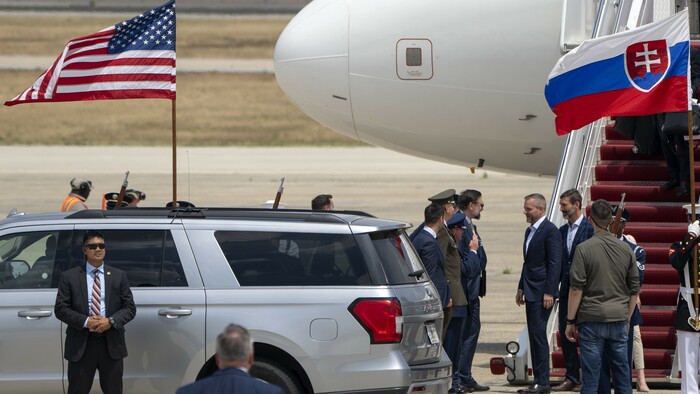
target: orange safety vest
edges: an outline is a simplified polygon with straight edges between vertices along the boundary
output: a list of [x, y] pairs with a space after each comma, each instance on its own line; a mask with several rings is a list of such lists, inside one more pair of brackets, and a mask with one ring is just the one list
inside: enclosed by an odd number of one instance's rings
[[65, 212], [70, 211], [75, 204], [78, 203], [82, 204], [85, 208], [86, 209], [88, 209], [87, 205], [79, 198], [75, 196], [71, 195], [68, 195], [65, 199], [61, 207], [61, 212]]

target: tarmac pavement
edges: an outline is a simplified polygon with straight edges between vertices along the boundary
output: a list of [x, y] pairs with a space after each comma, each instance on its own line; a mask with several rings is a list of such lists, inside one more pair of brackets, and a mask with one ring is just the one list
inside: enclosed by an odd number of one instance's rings
[[[489, 372], [489, 358], [506, 355], [505, 344], [517, 338], [525, 323], [525, 310], [515, 305], [514, 298], [522, 263], [522, 242], [526, 224], [522, 210], [523, 196], [537, 191], [549, 199], [554, 179], [506, 174], [478, 169], [474, 175], [464, 168], [417, 158], [378, 148], [291, 147], [287, 148], [183, 148], [178, 148], [178, 199], [191, 201], [198, 206], [217, 206], [256, 207], [267, 200], [274, 199], [281, 177], [286, 177], [282, 201], [287, 207], [308, 208], [315, 194], [333, 194], [336, 209], [362, 210], [380, 217], [412, 222], [416, 227], [422, 220], [422, 212], [431, 196], [450, 187], [460, 191], [470, 187], [482, 191], [485, 207], [478, 225], [488, 257], [488, 293], [481, 303], [482, 328], [472, 373], [480, 384], [491, 386], [491, 392], [513, 392], [522, 387], [508, 385], [504, 375], [496, 376]], [[172, 199], [172, 176], [171, 147], [92, 147], [4, 146], [0, 148], [0, 181], [6, 187], [0, 188], [0, 213], [15, 208], [26, 213], [57, 211], [68, 191], [71, 178], [80, 177], [92, 180], [95, 189], [87, 202], [90, 207], [99, 208], [102, 193], [119, 191], [125, 171], [130, 171], [129, 187], [144, 191], [148, 197], [143, 206], [162, 206]]]

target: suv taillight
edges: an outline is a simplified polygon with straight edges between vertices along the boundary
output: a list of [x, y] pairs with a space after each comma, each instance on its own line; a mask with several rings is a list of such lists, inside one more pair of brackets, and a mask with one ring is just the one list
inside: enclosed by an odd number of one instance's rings
[[371, 343], [375, 344], [386, 343], [397, 343], [401, 342], [402, 336], [402, 328], [403, 320], [400, 301], [395, 298], [362, 298], [354, 301], [348, 309], [351, 313], [360, 323], [370, 335]]

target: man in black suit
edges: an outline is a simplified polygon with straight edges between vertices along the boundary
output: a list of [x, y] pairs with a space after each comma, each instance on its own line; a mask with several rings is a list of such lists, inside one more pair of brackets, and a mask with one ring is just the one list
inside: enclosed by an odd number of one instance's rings
[[253, 341], [248, 331], [244, 327], [231, 323], [217, 338], [215, 359], [219, 370], [210, 376], [198, 381], [182, 387], [177, 390], [176, 394], [202, 394], [235, 393], [282, 394], [282, 388], [255, 378], [248, 373], [254, 361], [253, 348]]
[[475, 354], [481, 327], [480, 316], [480, 296], [486, 295], [485, 282], [487, 259], [486, 253], [474, 222], [480, 219], [484, 206], [483, 198], [481, 192], [471, 189], [466, 189], [459, 195], [458, 206], [465, 216], [464, 221], [465, 229], [459, 243], [460, 252], [465, 256], [462, 261], [462, 268], [466, 276], [464, 288], [468, 299], [466, 322], [463, 327], [462, 346], [458, 368], [455, 372], [464, 389], [469, 392], [482, 391], [489, 391], [489, 387], [477, 383], [472, 374], [473, 359]]
[[104, 394], [122, 393], [123, 358], [127, 356], [124, 332], [124, 326], [135, 317], [136, 309], [126, 275], [123, 271], [107, 266], [103, 263], [106, 253], [104, 237], [97, 231], [87, 231], [83, 238], [83, 251], [86, 257], [87, 263], [64, 272], [59, 283], [55, 307], [55, 316], [67, 325], [64, 356], [68, 361], [68, 394], [88, 393], [92, 387], [95, 371], [99, 369], [100, 385]]
[[[577, 245], [593, 236], [593, 227], [582, 213], [582, 197], [579, 191], [575, 189], [569, 189], [560, 195], [560, 210], [563, 217], [567, 222], [559, 228], [562, 241], [562, 265], [560, 278], [558, 322], [560, 335], [563, 335], [566, 329], [566, 322], [569, 286], [569, 278], [571, 263]], [[559, 385], [552, 387], [552, 391], [573, 391], [580, 383], [580, 366], [577, 346], [575, 342], [563, 340], [561, 344], [566, 370], [565, 380]]]
[[526, 317], [531, 353], [534, 384], [526, 389], [517, 390], [520, 393], [550, 393], [549, 374], [549, 347], [546, 328], [554, 301], [558, 294], [558, 286], [560, 278], [562, 255], [562, 243], [560, 234], [556, 226], [545, 217], [546, 207], [546, 199], [541, 194], [535, 193], [524, 197], [524, 212], [527, 222], [531, 225], [526, 231], [523, 247], [524, 261], [515, 301], [518, 306], [525, 305], [526, 309]]

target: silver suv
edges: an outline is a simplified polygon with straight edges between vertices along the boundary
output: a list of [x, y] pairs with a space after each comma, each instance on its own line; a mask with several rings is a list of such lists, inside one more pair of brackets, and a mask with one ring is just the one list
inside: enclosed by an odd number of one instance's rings
[[405, 232], [407, 223], [378, 219], [359, 212], [325, 212], [249, 209], [209, 209], [177, 210], [144, 208], [109, 211], [89, 210], [71, 214], [14, 215], [0, 221], [0, 391], [8, 393], [64, 393], [67, 366], [62, 357], [65, 327], [52, 314], [58, 280], [63, 271], [85, 262], [80, 245], [84, 230], [98, 230], [106, 236], [107, 250], [106, 263], [127, 272], [139, 313], [125, 328], [129, 355], [125, 360], [124, 386], [127, 393], [172, 393], [178, 387], [214, 372], [215, 336], [231, 321], [249, 328], [255, 340], [255, 376], [282, 386], [287, 393], [447, 393], [451, 367], [438, 338], [443, 318], [439, 298]]

